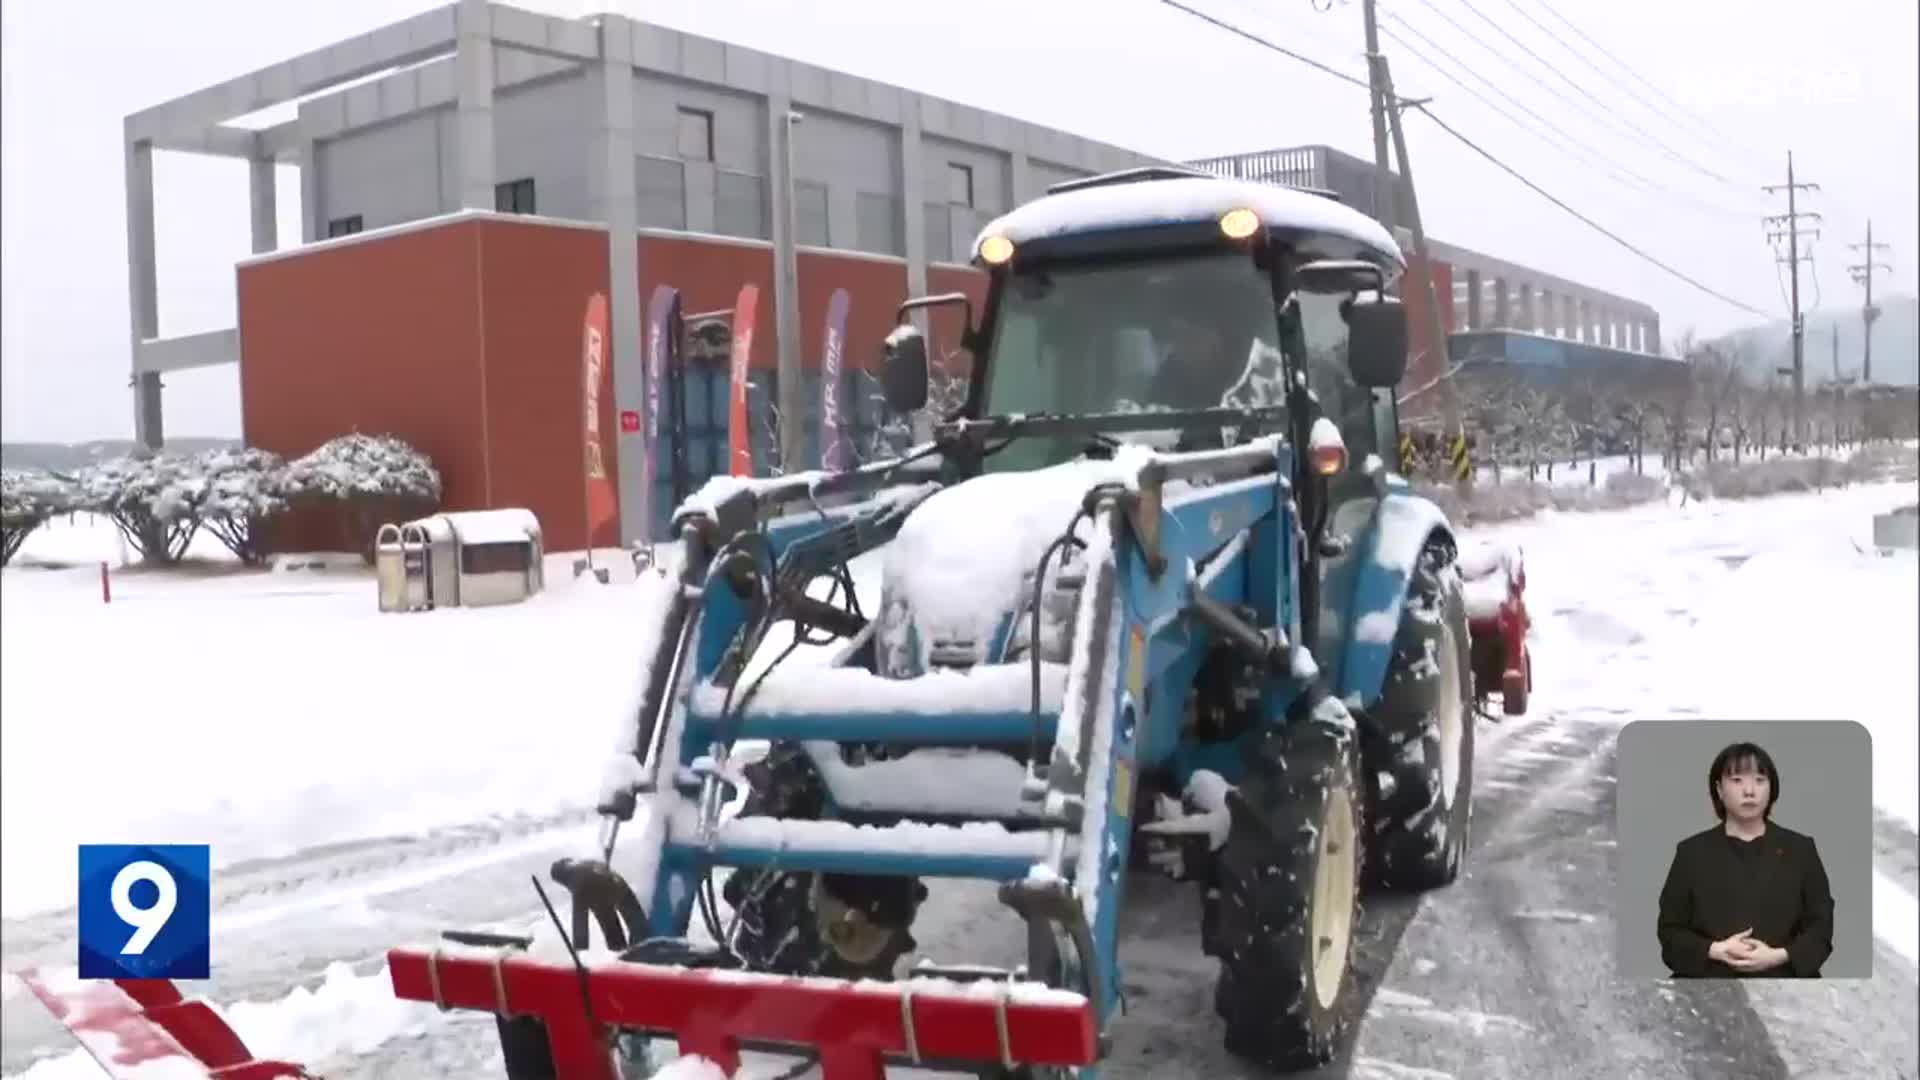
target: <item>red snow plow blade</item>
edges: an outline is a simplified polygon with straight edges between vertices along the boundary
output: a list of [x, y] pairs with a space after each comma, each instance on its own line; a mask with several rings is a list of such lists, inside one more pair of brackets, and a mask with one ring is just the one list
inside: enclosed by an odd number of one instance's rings
[[556, 1080], [618, 1080], [612, 1040], [618, 1028], [676, 1038], [682, 1055], [699, 1055], [733, 1077], [744, 1047], [816, 1056], [823, 1080], [881, 1080], [889, 1059], [928, 1068], [978, 1068], [985, 1064], [1073, 1066], [1092, 1063], [1099, 1053], [1093, 1005], [1082, 996], [1029, 983], [920, 979], [857, 982], [615, 961], [589, 965], [584, 972], [567, 961], [547, 962], [513, 949], [457, 948], [452, 950], [394, 949], [387, 956], [396, 997], [449, 1007], [490, 1012], [503, 1019], [534, 1017], [542, 1022]]
[[34, 970], [20, 972], [20, 978], [82, 1045], [86, 1052], [112, 1077], [131, 1080], [172, 1064], [182, 1067], [182, 1075], [204, 1075], [224, 1080], [270, 1080], [287, 1077], [307, 1078], [312, 1075], [296, 1064], [254, 1058], [239, 1037], [206, 1002], [185, 999], [173, 982], [164, 979], [62, 980], [56, 985]]
[[1501, 692], [1503, 711], [1509, 715], [1525, 714], [1532, 684], [1531, 657], [1526, 638], [1531, 623], [1523, 597], [1526, 583], [1523, 553], [1517, 548], [1492, 546], [1463, 556], [1459, 562], [1472, 645], [1472, 661], [1477, 695], [1483, 697], [1495, 687]]

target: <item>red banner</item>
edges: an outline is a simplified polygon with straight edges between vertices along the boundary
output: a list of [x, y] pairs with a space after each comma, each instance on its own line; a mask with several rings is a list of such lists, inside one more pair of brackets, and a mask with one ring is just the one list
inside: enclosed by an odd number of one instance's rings
[[729, 395], [729, 448], [730, 474], [736, 476], [751, 476], [753, 472], [751, 434], [748, 424], [747, 392], [750, 360], [758, 293], [756, 286], [750, 283], [743, 286], [738, 295], [732, 322], [731, 364]]
[[600, 403], [602, 391], [609, 388], [610, 367], [607, 362], [608, 312], [606, 296], [596, 293], [589, 300], [584, 321], [582, 372], [584, 473], [586, 522], [586, 548], [618, 545], [617, 527], [613, 537], [602, 536], [608, 524], [618, 522], [618, 496], [607, 470], [600, 426]]

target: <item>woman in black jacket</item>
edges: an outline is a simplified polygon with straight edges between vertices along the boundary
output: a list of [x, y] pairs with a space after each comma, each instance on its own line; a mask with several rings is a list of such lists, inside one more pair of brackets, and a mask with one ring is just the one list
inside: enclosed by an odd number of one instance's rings
[[1813, 839], [1770, 821], [1782, 788], [1772, 757], [1757, 744], [1742, 742], [1727, 747], [1716, 756], [1709, 770], [1709, 796], [1720, 824], [1679, 842], [1659, 899], [1658, 934], [1665, 964], [1679, 978], [1816, 977], [1832, 951], [1833, 901], [1826, 872]]

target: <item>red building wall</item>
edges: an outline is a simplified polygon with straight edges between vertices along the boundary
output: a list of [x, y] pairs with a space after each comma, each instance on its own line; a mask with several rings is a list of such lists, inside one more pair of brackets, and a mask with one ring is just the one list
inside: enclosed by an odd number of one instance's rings
[[[524, 505], [539, 517], [550, 550], [575, 550], [586, 542], [578, 407], [582, 321], [588, 296], [607, 287], [606, 234], [599, 230], [501, 217], [462, 217], [387, 235], [323, 245], [238, 268], [243, 432], [249, 443], [293, 459], [348, 431], [396, 435], [431, 455], [444, 480], [443, 506], [450, 511]], [[743, 282], [760, 286], [759, 327], [750, 357], [754, 369], [773, 369], [777, 361], [770, 247], [726, 240], [645, 234], [637, 238], [642, 309], [657, 283], [680, 289], [684, 312], [731, 310]], [[801, 361], [807, 371], [819, 368], [827, 301], [837, 287], [851, 292], [845, 362], [877, 371], [881, 344], [907, 291], [903, 260], [803, 250], [799, 255]], [[348, 550], [352, 541], [344, 522], [333, 516], [304, 513], [283, 520], [271, 540], [275, 550]], [[983, 276], [966, 269], [934, 268], [931, 286], [983, 295]], [[935, 316], [936, 341], [958, 342], [958, 311]], [[618, 439], [617, 412], [611, 396], [602, 399], [601, 430]], [[618, 480], [617, 454], [608, 454], [608, 466]]]

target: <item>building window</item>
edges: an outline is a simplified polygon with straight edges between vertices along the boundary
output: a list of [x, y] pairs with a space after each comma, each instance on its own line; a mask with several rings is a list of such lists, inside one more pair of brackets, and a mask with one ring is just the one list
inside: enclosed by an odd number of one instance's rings
[[768, 239], [767, 191], [764, 179], [760, 176], [726, 171], [715, 171], [714, 229], [718, 234], [754, 239]]
[[531, 215], [536, 213], [535, 193], [535, 181], [531, 178], [523, 178], [496, 184], [496, 210], [499, 212]]
[[858, 192], [855, 199], [856, 223], [856, 242], [858, 250], [879, 254], [898, 256], [904, 255], [902, 202], [891, 195], [867, 192]]
[[330, 239], [359, 233], [363, 231], [363, 220], [361, 215], [357, 214], [329, 220], [326, 227], [326, 237]]
[[636, 221], [639, 226], [683, 230], [687, 227], [685, 166], [680, 160], [643, 156], [636, 160]]
[[678, 110], [678, 149], [680, 157], [685, 160], [714, 161], [713, 114], [708, 111], [683, 107]]
[[796, 244], [826, 248], [830, 244], [828, 198], [827, 185], [809, 181], [797, 181], [794, 187]]
[[972, 208], [975, 204], [974, 177], [971, 166], [958, 163], [948, 163], [949, 187], [948, 203]]
[[952, 262], [954, 258], [952, 238], [953, 224], [951, 212], [954, 208], [945, 204], [929, 202], [924, 207], [924, 238], [926, 246], [925, 258], [930, 262]]

